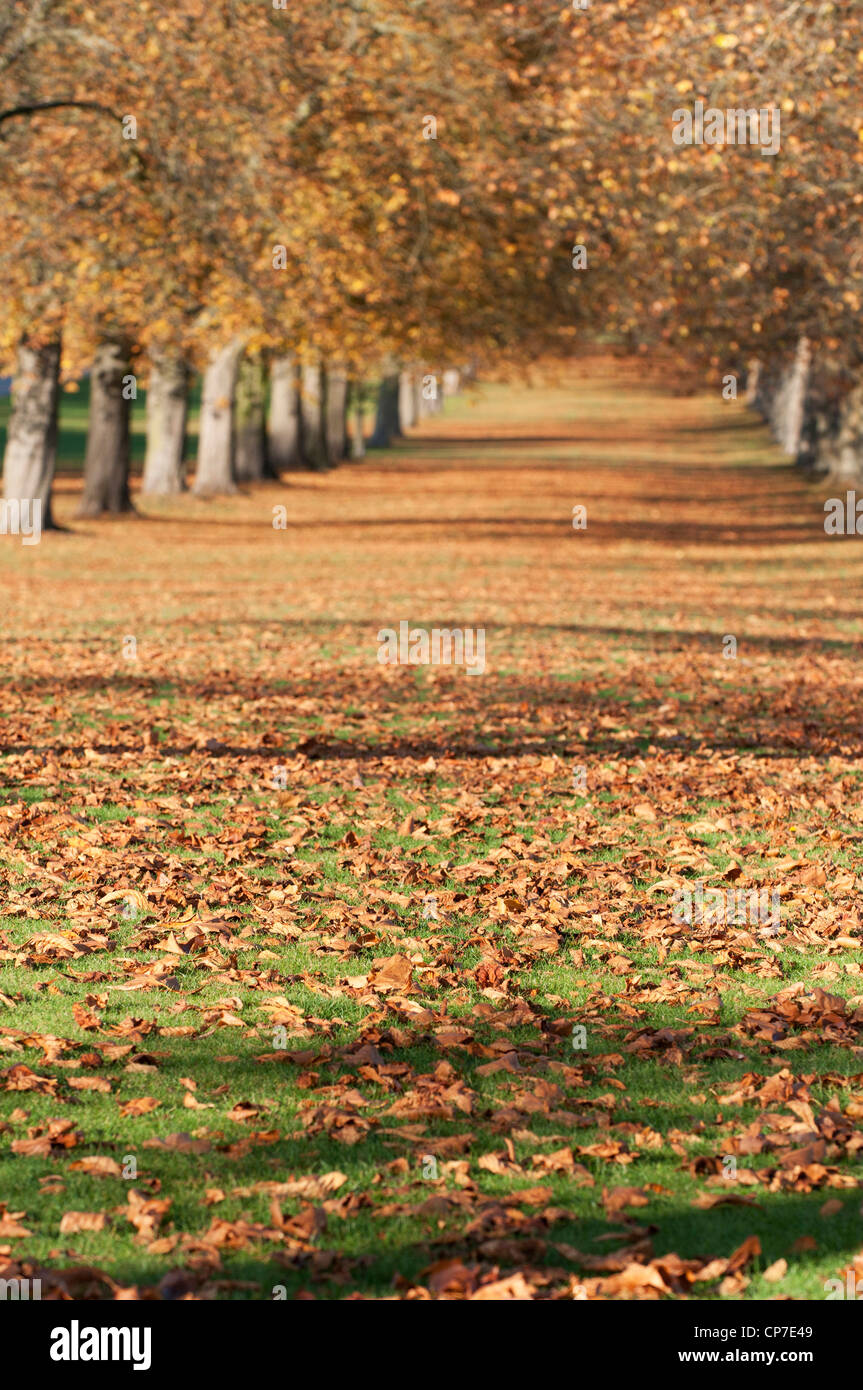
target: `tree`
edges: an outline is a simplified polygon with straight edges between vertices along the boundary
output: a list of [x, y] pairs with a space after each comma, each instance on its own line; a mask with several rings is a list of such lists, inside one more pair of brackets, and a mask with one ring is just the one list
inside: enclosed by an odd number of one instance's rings
[[129, 488], [131, 383], [134, 379], [131, 370], [129, 343], [119, 335], [108, 335], [97, 347], [90, 377], [90, 411], [84, 471], [84, 491], [78, 514], [82, 517], [94, 517], [104, 513], [116, 514], [133, 510]]
[[51, 492], [56, 462], [59, 382], [61, 349], [59, 337], [53, 337], [43, 344], [23, 339], [18, 350], [11, 411], [3, 466], [4, 500], [22, 503], [38, 501], [41, 509], [41, 529], [52, 528]]

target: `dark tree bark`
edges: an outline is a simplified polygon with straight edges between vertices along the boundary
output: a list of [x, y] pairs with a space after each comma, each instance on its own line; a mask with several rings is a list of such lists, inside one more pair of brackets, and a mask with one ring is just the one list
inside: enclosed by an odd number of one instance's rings
[[160, 353], [152, 357], [147, 400], [147, 444], [141, 492], [152, 495], [172, 495], [184, 492], [186, 485], [185, 453], [188, 410], [189, 372], [183, 360], [176, 356]]
[[245, 354], [239, 364], [235, 400], [235, 469], [237, 482], [252, 482], [262, 480], [267, 472], [266, 407], [266, 369], [262, 356]]
[[323, 369], [319, 364], [307, 363], [302, 367], [300, 403], [301, 441], [301, 455], [305, 465], [314, 469], [325, 469], [328, 465], [326, 441], [326, 385]]
[[41, 502], [41, 530], [52, 528], [51, 491], [56, 463], [56, 455], [61, 345], [58, 337], [42, 346], [33, 346], [25, 339], [19, 344], [3, 468], [5, 500]]
[[241, 345], [235, 340], [213, 354], [204, 374], [199, 429], [198, 459], [194, 494], [199, 495], [230, 494], [236, 491], [234, 467], [234, 398]]
[[350, 443], [350, 457], [355, 460], [359, 460], [365, 457], [366, 450], [365, 439], [365, 393], [363, 383], [357, 380], [351, 380], [349, 387], [349, 421]]
[[283, 357], [273, 361], [271, 369], [269, 417], [268, 426], [268, 454], [271, 468], [276, 475], [280, 470], [294, 468], [300, 463], [299, 444], [299, 398], [296, 363], [292, 357]]
[[394, 439], [401, 435], [399, 420], [399, 375], [394, 373], [386, 376], [381, 380], [378, 392], [375, 428], [369, 443], [371, 447], [381, 448], [390, 447]]
[[760, 359], [754, 357], [748, 364], [746, 380], [745, 397], [745, 404], [755, 407], [758, 397], [759, 383], [763, 365]]
[[82, 517], [94, 517], [105, 513], [118, 514], [134, 510], [129, 490], [130, 448], [130, 417], [131, 401], [124, 389], [124, 378], [132, 375], [128, 343], [118, 339], [109, 339], [100, 344], [96, 352], [90, 376], [91, 393], [84, 475], [84, 492], [78, 515]]
[[798, 462], [837, 484], [860, 485], [863, 481], [863, 382], [838, 379], [820, 375], [810, 386], [804, 406], [804, 420]]
[[778, 376], [774, 368], [768, 362], [762, 362], [754, 392], [754, 398], [753, 403], [755, 408], [765, 421], [769, 419], [772, 400], [778, 386]]

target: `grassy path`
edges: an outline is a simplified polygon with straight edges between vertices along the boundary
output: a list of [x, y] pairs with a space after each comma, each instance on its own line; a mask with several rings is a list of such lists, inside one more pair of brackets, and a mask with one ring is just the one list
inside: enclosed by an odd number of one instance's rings
[[[323, 476], [299, 474], [226, 501], [142, 502], [142, 518], [74, 526], [31, 549], [3, 540], [2, 713], [0, 720], [0, 1257], [84, 1298], [128, 1289], [210, 1298], [335, 1297], [817, 1297], [862, 1251], [859, 1150], [863, 1141], [863, 955], [859, 903], [863, 809], [860, 642], [861, 551], [823, 534], [823, 499], [784, 466], [742, 408], [703, 396], [676, 397], [626, 364], [595, 361], [535, 390], [497, 385], [455, 403], [395, 451]], [[399, 626], [486, 629], [486, 671], [378, 665], [376, 632]], [[674, 891], [694, 886], [779, 892], [781, 924], [674, 921]], [[63, 478], [58, 513], [71, 518], [79, 482]], [[574, 506], [587, 507], [587, 528], [572, 529]]]

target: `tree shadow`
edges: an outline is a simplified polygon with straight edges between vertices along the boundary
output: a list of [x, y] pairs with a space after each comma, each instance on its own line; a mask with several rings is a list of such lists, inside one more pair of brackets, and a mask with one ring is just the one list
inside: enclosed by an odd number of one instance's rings
[[[70, 1170], [77, 1149], [53, 1157], [48, 1170], [68, 1184], [67, 1202], [125, 1200], [130, 1188], [173, 1201], [159, 1235], [192, 1237], [159, 1255], [125, 1253], [103, 1267], [118, 1284], [149, 1289], [168, 1300], [186, 1295], [272, 1300], [276, 1286], [337, 1298], [356, 1288], [375, 1296], [427, 1282], [429, 1267], [448, 1259], [488, 1272], [549, 1271], [552, 1280], [604, 1276], [629, 1263], [673, 1253], [688, 1261], [726, 1260], [753, 1235], [761, 1242], [750, 1275], [784, 1257], [796, 1272], [826, 1260], [836, 1275], [860, 1248], [857, 1181], [851, 1151], [829, 1142], [818, 1159], [792, 1157], [834, 1127], [838, 1112], [827, 1107], [860, 1072], [851, 1033], [789, 1051], [727, 1031], [729, 1025], [710, 1026], [682, 1009], [676, 1022], [652, 1006], [596, 1017], [596, 1009], [526, 1007], [532, 1022], [511, 1030], [496, 1021], [520, 1001], [516, 993], [482, 1016], [435, 1013], [439, 1030], [467, 1023], [472, 1042], [456, 1046], [429, 1028], [369, 1022], [343, 1046], [324, 1037], [288, 1041], [288, 1052], [271, 1053], [269, 1037], [230, 1039], [237, 1057], [218, 1062], [193, 1039], [159, 1038], [159, 1081], [180, 1092], [180, 1076], [196, 1075], [204, 1104], [212, 1100], [204, 1075], [227, 1086], [230, 1103], [271, 1099], [283, 1081], [298, 1082], [311, 1121], [303, 1134], [301, 1114], [264, 1108], [248, 1126], [226, 1121], [218, 1109], [201, 1111], [163, 1148], [173, 1122], [147, 1116], [135, 1140], [87, 1137], [85, 1152], [118, 1160], [137, 1153], [139, 1172], [136, 1182], [84, 1178]], [[87, 1262], [55, 1276], [60, 1255], [42, 1273], [48, 1298], [60, 1290], [77, 1299], [111, 1297]], [[251, 1188], [332, 1173], [346, 1176], [332, 1191], [289, 1194]], [[789, 1138], [771, 1123], [776, 1116], [795, 1122], [788, 1100], [810, 1098], [816, 1129]], [[722, 1098], [780, 1076], [775, 1099], [730, 1104]], [[668, 1276], [674, 1296], [716, 1297], [718, 1276], [700, 1286]], [[427, 1095], [427, 1108], [392, 1116], [390, 1107], [417, 1090]], [[588, 1049], [574, 1052], [569, 1030], [582, 1017], [587, 1025]], [[531, 1160], [572, 1148], [575, 1168]], [[45, 1174], [46, 1160], [12, 1159], [18, 1173]], [[469, 1114], [447, 1102], [455, 1087], [471, 1099]], [[224, 1195], [209, 1209], [202, 1203], [204, 1185]], [[489, 1047], [507, 1066], [488, 1076]], [[831, 1196], [840, 1204], [829, 1221], [821, 1210]], [[499, 1154], [499, 1168], [482, 1168], [479, 1158]], [[363, 1128], [349, 1143], [335, 1139], [355, 1125]], [[16, 1261], [27, 1260], [26, 1241], [16, 1243]], [[680, 1082], [683, 1069], [697, 1069], [697, 1081]], [[287, 1227], [274, 1226], [273, 1197]], [[469, 1182], [459, 1177], [458, 1162], [469, 1163]], [[52, 1064], [40, 1060], [39, 1074], [53, 1074]], [[737, 1150], [737, 1176], [726, 1162]], [[766, 1147], [753, 1148], [756, 1131]]]

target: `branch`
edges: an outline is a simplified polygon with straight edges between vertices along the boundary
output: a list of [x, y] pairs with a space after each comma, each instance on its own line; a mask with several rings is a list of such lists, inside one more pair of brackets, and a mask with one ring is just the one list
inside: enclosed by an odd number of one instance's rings
[[36, 113], [40, 111], [64, 108], [73, 108], [93, 110], [110, 116], [117, 121], [122, 120], [116, 113], [98, 103], [71, 99], [63, 99], [54, 101], [21, 105], [0, 113], [0, 125], [11, 119]]
[[[122, 123], [123, 117], [113, 110], [97, 102], [69, 98], [45, 102], [23, 104], [0, 113], [0, 127], [13, 119], [46, 111], [62, 109], [77, 109], [93, 111], [109, 117], [117, 123]], [[147, 165], [144, 157], [133, 140], [129, 145], [128, 152], [137, 165], [139, 172], [146, 176]]]

